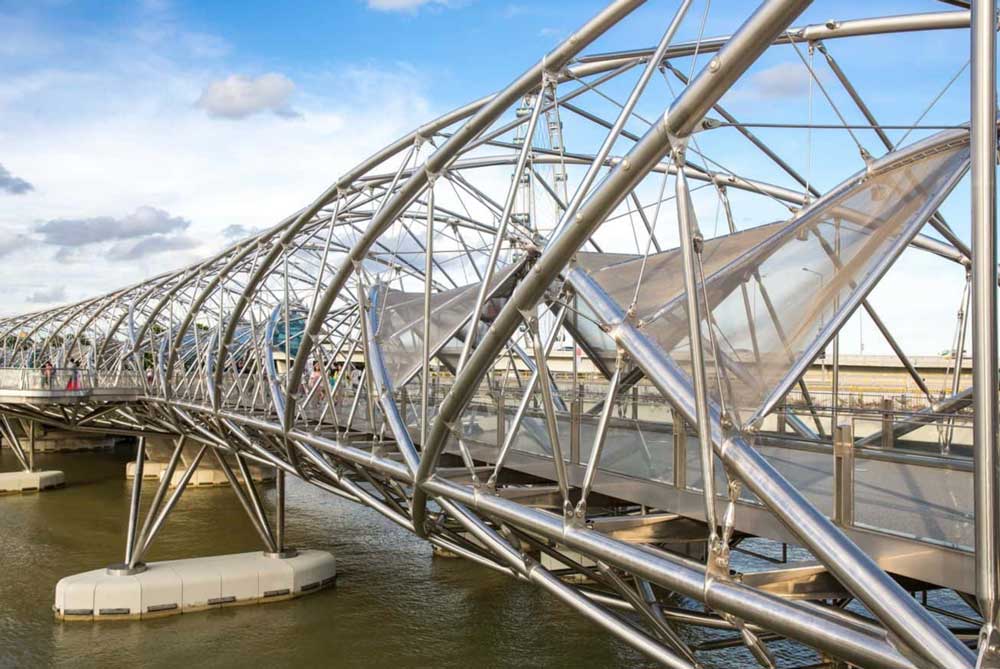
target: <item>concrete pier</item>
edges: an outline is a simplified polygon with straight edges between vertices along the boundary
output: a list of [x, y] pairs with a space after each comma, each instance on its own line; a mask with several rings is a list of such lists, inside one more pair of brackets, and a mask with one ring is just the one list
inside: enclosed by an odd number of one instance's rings
[[[201, 487], [208, 486], [224, 486], [229, 485], [229, 481], [221, 469], [202, 464], [194, 473], [187, 485]], [[255, 483], [263, 483], [275, 481], [275, 474], [273, 468], [249, 466], [251, 477]], [[170, 483], [171, 488], [176, 487], [185, 473], [185, 469], [178, 467], [175, 471]], [[238, 480], [242, 482], [243, 477], [237, 470], [235, 474]]]
[[[146, 457], [143, 469], [143, 480], [162, 480], [175, 445], [172, 440], [148, 436], [146, 440]], [[197, 487], [230, 485], [228, 479], [217, 463], [203, 459], [187, 485]], [[254, 464], [249, 464], [248, 469], [254, 482], [259, 483], [272, 482], [275, 478], [275, 470], [270, 467], [264, 467]], [[189, 451], [181, 455], [181, 459], [173, 474], [170, 484], [171, 488], [175, 487], [184, 476], [191, 459], [193, 451]], [[126, 464], [126, 480], [133, 480], [135, 475], [135, 462], [131, 461]], [[242, 476], [233, 458], [226, 458], [238, 479], [242, 482]]]
[[4, 472], [0, 473], [0, 495], [7, 494], [28, 493], [37, 492], [47, 489], [65, 486], [65, 477], [62, 471], [52, 471], [26, 471]]
[[285, 600], [320, 590], [336, 583], [336, 566], [334, 557], [326, 551], [300, 550], [293, 557], [276, 558], [257, 552], [148, 563], [143, 571], [130, 575], [115, 575], [103, 568], [63, 578], [56, 584], [54, 610], [57, 620], [77, 621], [146, 619], [229, 606], [259, 604]]
[[[202, 463], [192, 476], [188, 485], [197, 487], [230, 485], [221, 468], [211, 466], [211, 463]], [[143, 480], [161, 481], [168, 463], [147, 460], [143, 466]], [[248, 468], [255, 483], [266, 483], [275, 480], [275, 473], [273, 468], [261, 467], [251, 464]], [[187, 470], [182, 466], [178, 466], [175, 470], [168, 487], [175, 488]], [[135, 471], [135, 461], [131, 461], [126, 464], [126, 477], [128, 481], [134, 479]], [[236, 476], [242, 483], [242, 476], [237, 469]]]
[[113, 448], [115, 444], [115, 437], [106, 435], [65, 430], [45, 429], [38, 426], [35, 438], [35, 452], [65, 452], [103, 450]]

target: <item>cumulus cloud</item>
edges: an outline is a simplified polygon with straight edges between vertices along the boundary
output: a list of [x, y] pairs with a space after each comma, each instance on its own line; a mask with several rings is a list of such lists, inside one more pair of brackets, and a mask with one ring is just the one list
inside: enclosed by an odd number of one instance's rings
[[367, 6], [371, 9], [388, 12], [414, 12], [424, 6], [436, 5], [441, 6], [447, 6], [454, 3], [447, 0], [367, 0]]
[[234, 241], [244, 239], [257, 234], [263, 229], [255, 226], [248, 226], [241, 224], [234, 224], [228, 226], [222, 230], [222, 234], [225, 239]]
[[34, 190], [34, 186], [27, 181], [12, 174], [0, 163], [0, 191], [15, 195], [19, 194], [23, 194], [28, 192]]
[[189, 250], [198, 246], [197, 240], [185, 235], [170, 236], [161, 234], [155, 234], [136, 241], [119, 242], [111, 246], [107, 254], [108, 259], [115, 261], [133, 260], [148, 256], [171, 251]]
[[200, 244], [197, 240], [183, 233], [192, 224], [188, 220], [154, 207], [144, 206], [138, 208], [132, 213], [119, 218], [107, 216], [87, 218], [66, 218], [49, 220], [34, 227], [34, 232], [37, 240], [48, 245], [58, 247], [55, 258], [62, 262], [77, 262], [91, 259], [96, 255], [111, 261], [129, 261], [161, 253], [194, 249]]
[[30, 303], [54, 303], [63, 302], [67, 299], [65, 286], [52, 286], [54, 287], [45, 288], [35, 291], [26, 298], [26, 301]]
[[[223, 229], [236, 222], [249, 233], [266, 229], [312, 200], [342, 172], [412, 128], [444, 111], [431, 104], [426, 95], [428, 81], [420, 71], [396, 62], [388, 70], [366, 62], [301, 70], [287, 104], [304, 115], [292, 123], [268, 110], [242, 122], [222, 122], [194, 104], [209, 82], [230, 75], [223, 64], [193, 51], [183, 38], [185, 25], [175, 20], [155, 42], [136, 32], [52, 33], [50, 40], [60, 51], [42, 59], [35, 55], [6, 74], [10, 59], [0, 58], [0, 113], [3, 136], [1, 162], [17, 175], [34, 182], [38, 191], [18, 198], [0, 191], [0, 225], [8, 234], [0, 248], [0, 283], [11, 289], [0, 294], [0, 314], [24, 312], [26, 297], [33, 291], [67, 281], [69, 298], [95, 295], [196, 261], [223, 242]], [[132, 236], [120, 222], [151, 204], [191, 224], [144, 228], [144, 235]], [[113, 234], [91, 235], [102, 240], [71, 247], [45, 241], [72, 243], [94, 227], [38, 226], [55, 221], [86, 221], [111, 217]], [[0, 39], [0, 56], [8, 45]]]
[[181, 217], [172, 216], [162, 209], [146, 206], [137, 208], [133, 213], [120, 218], [106, 216], [78, 219], [53, 219], [36, 226], [35, 231], [44, 243], [64, 247], [77, 247], [92, 244], [154, 236], [164, 236], [182, 231], [189, 227], [190, 221]]
[[783, 62], [759, 71], [751, 75], [747, 83], [746, 92], [762, 99], [779, 99], [795, 97], [808, 94], [810, 76], [804, 65], [799, 62]]
[[3, 244], [0, 244], [0, 259], [7, 256], [24, 257], [23, 253], [36, 242], [32, 238], [25, 234], [17, 233], [19, 234], [10, 234]]
[[276, 73], [267, 73], [254, 78], [243, 75], [231, 75], [227, 78], [210, 83], [204, 90], [195, 104], [206, 111], [210, 117], [234, 120], [243, 119], [258, 113], [269, 111], [281, 117], [293, 118], [301, 115], [289, 105], [289, 99], [295, 89], [295, 84], [286, 76]]

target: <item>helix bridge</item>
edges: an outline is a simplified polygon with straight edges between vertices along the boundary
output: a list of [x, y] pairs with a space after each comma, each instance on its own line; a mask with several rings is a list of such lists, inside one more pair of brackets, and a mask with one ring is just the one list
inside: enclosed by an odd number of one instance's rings
[[[1000, 667], [997, 450], [995, 2], [926, 2], [910, 13], [811, 22], [807, 0], [723, 4], [614, 0], [507, 85], [425, 123], [359, 163], [297, 212], [197, 263], [82, 302], [0, 319], [0, 435], [26, 465], [33, 425], [139, 438], [136, 468], [156, 443], [168, 470], [145, 520], [133, 493], [123, 571], [139, 566], [191, 474], [167, 494], [176, 466], [215, 461], [226, 471], [266, 552], [284, 551], [284, 508], [270, 520], [247, 467], [267, 467], [331, 493], [366, 506], [446, 553], [533, 584], [655, 662], [672, 667], [718, 666], [715, 651], [740, 646], [761, 667], [787, 666], [787, 647], [813, 649], [818, 667]], [[960, 312], [951, 350], [973, 346], [972, 373], [955, 363], [943, 388], [931, 387], [869, 297], [909, 256], [927, 259], [958, 288], [918, 296]], [[969, 34], [971, 50], [945, 75], [933, 54], [911, 53], [912, 66], [938, 90], [968, 85], [968, 110], [945, 124], [924, 109], [886, 103], [894, 83], [878, 91], [850, 55], [860, 44], [904, 51], [913, 39], [939, 33]], [[863, 435], [838, 379], [840, 338], [858, 317], [867, 318], [911, 380], [919, 405], [882, 414]], [[810, 124], [766, 123], [772, 103], [740, 104], [759, 67], [792, 61], [806, 81]], [[657, 21], [658, 43], [619, 50], [637, 26]], [[832, 393], [811, 389], [805, 373], [820, 360], [832, 370]], [[753, 120], [734, 117], [730, 101], [755, 111]], [[713, 630], [712, 644], [695, 642], [697, 629]]]

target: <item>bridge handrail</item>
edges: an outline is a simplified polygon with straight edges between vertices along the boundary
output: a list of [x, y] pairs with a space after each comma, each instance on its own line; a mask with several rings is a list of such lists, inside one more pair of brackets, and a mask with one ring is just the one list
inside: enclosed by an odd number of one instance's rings
[[110, 374], [84, 368], [15, 368], [0, 368], [0, 390], [39, 391], [88, 391], [100, 388], [142, 388], [143, 382], [139, 375], [131, 373]]

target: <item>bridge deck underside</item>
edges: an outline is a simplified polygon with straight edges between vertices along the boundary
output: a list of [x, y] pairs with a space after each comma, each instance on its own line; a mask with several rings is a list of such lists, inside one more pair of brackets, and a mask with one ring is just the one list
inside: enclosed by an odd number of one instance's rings
[[[842, 529], [886, 570], [898, 575], [965, 592], [974, 592], [973, 552], [972, 473], [971, 463], [962, 458], [913, 457], [871, 449], [855, 454], [854, 522]], [[674, 442], [672, 426], [623, 420], [610, 430], [595, 490], [613, 498], [701, 520], [705, 519], [696, 436], [687, 435], [685, 484], [679, 488], [674, 469]], [[831, 516], [835, 488], [833, 448], [828, 444], [807, 443], [772, 434], [759, 447], [764, 456], [823, 512]], [[554, 481], [550, 450], [531, 435], [545, 434], [541, 417], [527, 417], [522, 437], [506, 463], [507, 467]], [[791, 532], [748, 492], [741, 493], [735, 528], [742, 533], [795, 544]], [[496, 418], [482, 418], [471, 430], [467, 425], [465, 442], [477, 460], [493, 463], [497, 456]], [[581, 451], [576, 461], [566, 458], [571, 484], [581, 486], [597, 422], [584, 420], [581, 425]], [[722, 464], [717, 465], [717, 490], [725, 490]], [[560, 422], [560, 434], [570, 433], [569, 417]], [[720, 516], [727, 500], [720, 495], [716, 504]], [[458, 453], [454, 443], [448, 450]]]
[[[854, 520], [842, 529], [889, 573], [938, 586], [965, 592], [974, 592], [973, 552], [972, 467], [968, 458], [935, 456], [870, 448], [855, 453], [853, 498]], [[704, 520], [703, 494], [696, 436], [687, 433], [682, 457], [677, 455], [673, 426], [662, 422], [613, 418], [594, 491], [621, 501], [679, 515], [700, 522]], [[824, 513], [832, 515], [835, 483], [833, 450], [829, 443], [810, 442], [774, 433], [760, 435], [758, 447], [768, 460]], [[541, 413], [531, 411], [524, 418], [505, 468], [554, 483], [554, 470]], [[742, 534], [795, 544], [792, 533], [747, 491], [741, 493], [735, 529]], [[481, 409], [462, 424], [463, 441], [478, 462], [494, 464], [498, 453], [497, 415]], [[579, 422], [579, 437], [569, 438], [573, 428], [569, 414], [562, 414], [558, 424], [559, 433], [579, 447], [565, 450], [570, 484], [581, 487], [597, 424], [596, 418], [584, 416]], [[37, 411], [65, 406], [67, 398], [57, 391], [43, 397], [1, 398], [3, 410], [17, 416], [29, 406]], [[138, 396], [110, 395], [104, 409], [119, 404], [137, 409], [144, 404]], [[361, 401], [352, 443], [364, 443], [363, 433], [369, 430]], [[349, 403], [337, 408], [337, 421], [344, 426], [349, 412]], [[82, 404], [94, 397], [72, 397], [83, 415], [93, 408]], [[409, 427], [415, 441], [420, 440], [415, 416], [410, 414]], [[721, 464], [717, 466], [717, 490], [725, 490]], [[727, 500], [720, 495], [716, 505], [720, 514]], [[453, 440], [447, 451], [458, 454], [457, 442]], [[684, 461], [684, 472], [677, 472], [675, 464]], [[513, 413], [507, 409], [508, 425]]]

